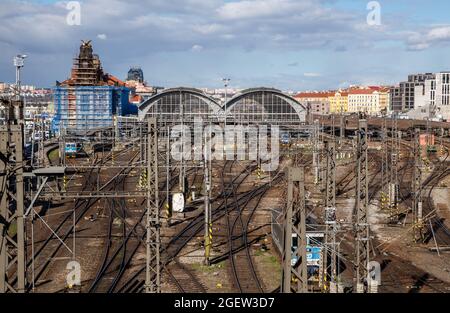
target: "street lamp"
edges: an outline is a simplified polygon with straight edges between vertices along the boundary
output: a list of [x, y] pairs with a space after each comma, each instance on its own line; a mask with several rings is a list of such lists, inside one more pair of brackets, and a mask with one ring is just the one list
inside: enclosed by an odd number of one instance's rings
[[27, 57], [27, 55], [18, 55], [14, 57], [14, 65], [16, 68], [16, 84], [17, 92], [16, 96], [17, 100], [20, 100], [21, 89], [20, 70], [23, 66], [24, 68], [24, 61]]
[[225, 90], [225, 104], [227, 101], [227, 87], [228, 87], [231, 80], [232, 79], [227, 78], [223, 78], [222, 80], [224, 84]]
[[226, 128], [227, 122], [227, 108], [226, 106], [228, 99], [227, 89], [231, 80], [232, 79], [227, 78], [223, 78], [222, 80], [224, 84], [225, 90], [225, 103], [224, 107], [225, 113], [225, 119], [224, 124]]

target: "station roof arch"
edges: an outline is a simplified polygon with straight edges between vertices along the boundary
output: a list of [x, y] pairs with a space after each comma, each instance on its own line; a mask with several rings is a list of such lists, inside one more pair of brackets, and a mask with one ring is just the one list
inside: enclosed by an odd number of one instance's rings
[[246, 89], [241, 92], [228, 101], [225, 106], [226, 115], [237, 121], [254, 122], [266, 122], [280, 124], [285, 122], [290, 123], [306, 122], [306, 108], [295, 99], [285, 94], [279, 90], [271, 88], [260, 87], [258, 88]]
[[142, 103], [139, 108], [139, 118], [143, 119], [148, 115], [156, 115], [159, 120], [179, 120], [182, 114], [184, 114], [187, 120], [193, 119], [195, 116], [204, 118], [205, 120], [220, 116], [223, 110], [220, 104], [214, 99], [199, 89], [182, 87], [167, 89], [153, 96]]

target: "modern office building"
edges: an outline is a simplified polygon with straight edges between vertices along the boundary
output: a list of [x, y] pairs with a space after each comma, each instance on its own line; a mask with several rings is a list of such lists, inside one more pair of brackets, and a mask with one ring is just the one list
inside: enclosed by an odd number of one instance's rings
[[409, 114], [410, 118], [425, 119], [433, 119], [450, 121], [450, 72], [447, 71], [434, 74], [434, 78], [426, 80], [424, 84], [415, 87], [415, 102], [414, 109]]
[[415, 104], [414, 100], [415, 96], [415, 90], [416, 86], [424, 86], [426, 80], [435, 78], [435, 75], [431, 73], [427, 73], [423, 74], [414, 74], [408, 76], [408, 81], [402, 82], [397, 86], [390, 88], [390, 107], [392, 111], [399, 112], [407, 112], [415, 108]]
[[132, 67], [128, 72], [127, 78], [125, 82], [125, 86], [130, 89], [130, 102], [133, 104], [138, 105], [155, 94], [158, 91], [153, 87], [148, 85], [146, 81], [144, 81], [144, 74], [141, 68], [137, 67]]
[[139, 67], [132, 67], [128, 72], [127, 81], [136, 81], [140, 83], [144, 83], [144, 75], [143, 70]]

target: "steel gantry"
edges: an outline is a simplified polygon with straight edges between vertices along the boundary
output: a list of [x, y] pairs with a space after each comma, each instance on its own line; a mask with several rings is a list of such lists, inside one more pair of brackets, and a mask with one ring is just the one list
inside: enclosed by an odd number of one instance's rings
[[315, 119], [314, 123], [313, 136], [312, 138], [313, 142], [313, 157], [314, 177], [314, 182], [317, 186], [321, 183], [320, 172], [320, 128], [319, 121]]
[[290, 292], [304, 293], [308, 292], [307, 264], [306, 259], [306, 221], [305, 188], [305, 184], [304, 167], [294, 168], [290, 167], [287, 171], [288, 185], [288, 195], [284, 226], [283, 272], [282, 277], [282, 286], [281, 291], [284, 293], [292, 293]]
[[391, 160], [389, 168], [390, 172], [389, 205], [391, 213], [390, 212], [391, 222], [397, 224], [399, 216], [399, 209], [398, 205], [399, 195], [398, 167], [400, 155], [400, 145], [401, 133], [398, 129], [398, 119], [396, 115], [392, 121], [391, 136], [391, 149], [390, 160]]
[[413, 212], [413, 235], [416, 242], [423, 240], [423, 220], [422, 201], [421, 197], [422, 189], [422, 169], [423, 165], [421, 152], [420, 139], [420, 129], [415, 129], [414, 144], [414, 160], [415, 158], [414, 166], [412, 186], [413, 206], [412, 210]]
[[340, 117], [340, 142], [341, 140], [342, 142], [345, 137], [345, 131], [346, 127], [345, 122], [346, 124], [345, 118], [343, 114], [341, 114]]
[[6, 125], [0, 126], [0, 199], [0, 293], [12, 292], [13, 293], [20, 293], [25, 292], [25, 252], [24, 207], [24, 195], [23, 140], [23, 125], [21, 121], [23, 116], [23, 102], [20, 100], [5, 101], [7, 120]]
[[[336, 246], [336, 230], [337, 232], [336, 223], [336, 144], [334, 140], [325, 142], [326, 160], [326, 181], [325, 204], [325, 250], [323, 258], [324, 267], [323, 265], [324, 288], [326, 292], [336, 292], [337, 280], [337, 276], [336, 265], [337, 261]], [[328, 265], [328, 258], [330, 255], [330, 261]]]
[[204, 160], [204, 201], [205, 211], [204, 215], [205, 227], [204, 226], [205, 232], [204, 236], [205, 244], [204, 242], [205, 248], [205, 265], [210, 265], [210, 259], [213, 242], [212, 243], [213, 237], [212, 210], [211, 206], [212, 190], [212, 184], [211, 182], [212, 176], [210, 160], [205, 159]]
[[388, 145], [387, 120], [385, 115], [382, 122], [382, 142], [381, 151], [382, 155], [381, 170], [381, 184], [382, 182], [380, 196], [381, 208], [383, 211], [388, 209], [389, 205], [388, 190], [389, 182], [389, 178], [388, 171], [389, 173], [388, 160], [389, 153], [388, 150]]
[[161, 292], [161, 282], [160, 237], [159, 199], [158, 160], [158, 131], [156, 118], [148, 118], [147, 150], [147, 202], [146, 225], [147, 236], [146, 243], [146, 270], [145, 289], [147, 293], [157, 293]]
[[368, 193], [368, 140], [367, 136], [368, 124], [366, 119], [360, 119], [359, 124], [357, 138], [357, 171], [356, 175], [357, 179], [356, 192], [356, 206], [353, 219], [355, 234], [355, 273], [354, 280], [357, 293], [369, 292], [367, 283], [369, 258], [369, 244], [370, 240], [369, 236], [368, 209], [369, 196]]

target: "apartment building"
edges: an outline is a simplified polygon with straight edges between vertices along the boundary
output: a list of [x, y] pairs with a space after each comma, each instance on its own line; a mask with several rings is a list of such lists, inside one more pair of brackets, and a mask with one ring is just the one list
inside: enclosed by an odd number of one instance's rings
[[308, 112], [315, 115], [328, 115], [330, 112], [330, 104], [329, 97], [335, 93], [329, 92], [303, 92], [298, 94], [294, 98], [307, 108]]

